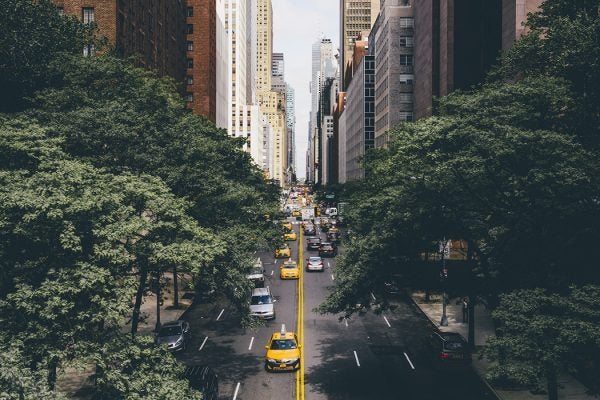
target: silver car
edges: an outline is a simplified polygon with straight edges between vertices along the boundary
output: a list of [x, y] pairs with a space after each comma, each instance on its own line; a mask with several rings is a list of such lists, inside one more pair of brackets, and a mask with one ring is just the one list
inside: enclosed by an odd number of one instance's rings
[[271, 295], [269, 288], [255, 288], [252, 293], [250, 304], [250, 314], [251, 316], [263, 319], [275, 319], [274, 300]]
[[315, 257], [317, 256], [308, 258], [306, 266], [306, 271], [319, 271], [323, 272], [324, 270], [324, 266], [323, 261], [321, 257]]
[[155, 339], [157, 344], [166, 344], [169, 350], [175, 352], [181, 350], [185, 350], [187, 343], [191, 337], [190, 330], [190, 326], [188, 322], [181, 320], [166, 323], [162, 325]]

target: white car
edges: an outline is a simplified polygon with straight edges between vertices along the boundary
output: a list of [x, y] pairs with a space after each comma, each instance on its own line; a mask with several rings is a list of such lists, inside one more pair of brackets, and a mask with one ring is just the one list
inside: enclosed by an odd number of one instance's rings
[[325, 214], [329, 216], [330, 217], [334, 217], [338, 215], [338, 211], [337, 208], [333, 207], [331, 208], [327, 208], [325, 212]]
[[324, 266], [322, 258], [317, 256], [313, 256], [315, 257], [309, 257], [307, 261], [306, 267], [306, 271], [319, 271], [323, 272], [324, 270]]
[[252, 293], [250, 304], [250, 315], [262, 319], [275, 319], [276, 315], [275, 316], [274, 303], [275, 301], [272, 297], [269, 288], [255, 288]]
[[251, 281], [255, 284], [256, 287], [260, 287], [264, 286], [265, 279], [264, 274], [265, 271], [263, 267], [262, 261], [258, 257], [250, 272], [247, 276], [247, 279]]

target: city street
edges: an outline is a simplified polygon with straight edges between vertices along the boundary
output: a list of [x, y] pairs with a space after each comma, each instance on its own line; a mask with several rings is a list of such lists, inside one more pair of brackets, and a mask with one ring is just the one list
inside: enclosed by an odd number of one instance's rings
[[[224, 302], [197, 305], [184, 315], [191, 324], [193, 336], [192, 345], [176, 357], [187, 364], [204, 364], [213, 367], [219, 375], [220, 398], [245, 400], [256, 399], [413, 399], [418, 400], [439, 398], [484, 400], [494, 398], [479, 377], [471, 370], [453, 373], [435, 371], [418, 350], [423, 337], [431, 332], [431, 324], [409, 301], [403, 299], [394, 304], [395, 308], [378, 315], [373, 312], [353, 316], [347, 320], [335, 315], [319, 315], [312, 310], [322, 302], [335, 284], [335, 258], [324, 258], [325, 272], [303, 272], [304, 347], [304, 388], [296, 384], [302, 381], [302, 372], [269, 373], [264, 370], [265, 347], [271, 334], [285, 324], [287, 330], [298, 331], [298, 280], [282, 281], [278, 276], [281, 260], [274, 260], [273, 254], [259, 254], [265, 266], [266, 283], [275, 298], [276, 319], [257, 329], [243, 329], [239, 327], [239, 315]], [[297, 260], [301, 241], [303, 259], [317, 253], [306, 250], [305, 237], [300, 235], [300, 226], [293, 221], [299, 240], [290, 243], [292, 250], [292, 259]]]

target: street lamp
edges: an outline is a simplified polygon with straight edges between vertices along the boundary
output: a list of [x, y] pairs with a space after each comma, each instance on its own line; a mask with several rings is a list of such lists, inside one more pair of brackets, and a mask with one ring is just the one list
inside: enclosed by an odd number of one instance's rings
[[442, 268], [440, 272], [440, 277], [442, 285], [442, 315], [440, 323], [440, 326], [448, 326], [448, 320], [446, 310], [446, 290], [447, 271], [445, 261], [445, 255], [447, 246], [447, 242], [444, 236], [443, 243], [441, 247]]

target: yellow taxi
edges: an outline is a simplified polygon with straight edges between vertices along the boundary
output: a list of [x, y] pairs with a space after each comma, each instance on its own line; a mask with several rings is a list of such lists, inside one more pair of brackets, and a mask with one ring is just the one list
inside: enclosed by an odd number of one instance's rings
[[299, 279], [299, 270], [298, 266], [296, 262], [290, 259], [286, 261], [285, 261], [280, 268], [280, 279]]
[[301, 211], [297, 210], [294, 210], [291, 215], [293, 217], [301, 217], [302, 215]]
[[284, 243], [276, 248], [275, 251], [275, 258], [290, 258], [291, 256], [291, 250], [289, 246], [289, 245]]
[[297, 240], [297, 236], [296, 232], [292, 231], [291, 231], [284, 234], [283, 237], [285, 241], [295, 241]]
[[291, 231], [292, 230], [292, 226], [291, 222], [284, 222], [282, 225], [284, 229]]
[[294, 371], [300, 369], [300, 359], [301, 355], [300, 351], [301, 345], [299, 345], [297, 335], [292, 332], [286, 332], [285, 325], [282, 325], [281, 331], [273, 333], [266, 348], [267, 349], [265, 359], [265, 370], [270, 371], [289, 370]]

